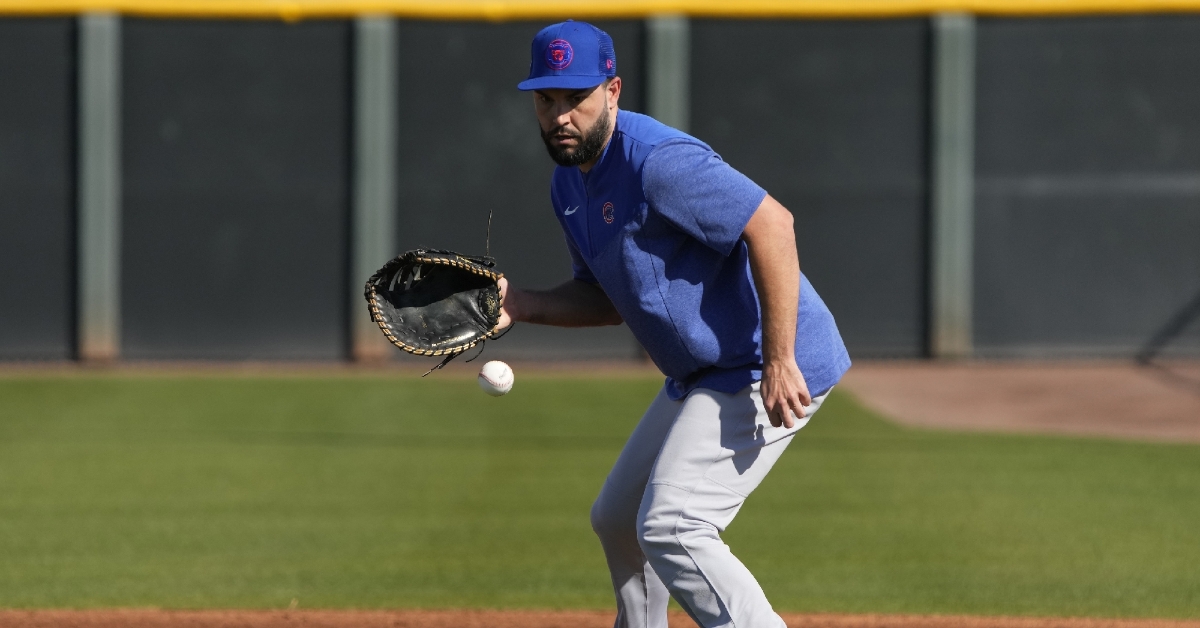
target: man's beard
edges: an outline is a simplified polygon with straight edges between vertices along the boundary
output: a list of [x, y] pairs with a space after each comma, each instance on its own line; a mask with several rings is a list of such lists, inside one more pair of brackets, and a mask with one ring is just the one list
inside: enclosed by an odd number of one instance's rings
[[565, 131], [560, 127], [547, 132], [541, 132], [541, 136], [552, 159], [559, 165], [565, 167], [579, 166], [590, 161], [599, 156], [604, 147], [610, 121], [609, 109], [605, 107], [603, 113], [593, 126], [582, 134], [570, 134], [578, 141], [575, 147], [566, 147], [556, 146], [553, 142], [553, 136]]

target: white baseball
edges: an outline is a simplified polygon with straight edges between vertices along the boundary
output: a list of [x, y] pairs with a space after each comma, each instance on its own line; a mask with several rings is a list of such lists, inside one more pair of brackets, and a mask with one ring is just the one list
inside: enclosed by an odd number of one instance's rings
[[501, 361], [488, 361], [482, 368], [478, 376], [479, 385], [486, 394], [493, 396], [500, 396], [510, 392], [514, 382], [514, 375], [512, 369], [505, 363]]

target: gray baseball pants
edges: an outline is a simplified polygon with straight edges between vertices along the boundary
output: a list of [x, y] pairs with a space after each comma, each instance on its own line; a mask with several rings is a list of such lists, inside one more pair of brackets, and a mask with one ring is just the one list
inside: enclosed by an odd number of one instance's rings
[[793, 428], [773, 427], [762, 405], [758, 382], [733, 395], [700, 388], [681, 401], [673, 401], [661, 390], [636, 427], [605, 482], [591, 512], [592, 525], [603, 546], [617, 599], [618, 613], [614, 628], [667, 628], [666, 612], [669, 596], [673, 596], [698, 625], [707, 628], [782, 628], [786, 625], [774, 611], [754, 577], [718, 536], [731, 522], [750, 493], [758, 486], [792, 439], [824, 401], [825, 395], [813, 399], [805, 419], [798, 420]]

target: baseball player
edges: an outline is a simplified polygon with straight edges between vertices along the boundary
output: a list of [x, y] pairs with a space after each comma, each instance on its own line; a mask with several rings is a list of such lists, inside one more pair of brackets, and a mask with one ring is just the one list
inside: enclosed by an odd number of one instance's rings
[[573, 279], [548, 291], [525, 290], [502, 283], [501, 327], [515, 321], [570, 327], [627, 324], [667, 380], [630, 437], [592, 507], [591, 522], [605, 553], [617, 599], [616, 628], [666, 628], [668, 596], [673, 596], [698, 625], [706, 627], [772, 628], [784, 626], [753, 576], [719, 536], [851, 363], [830, 312], [799, 269], [792, 214], [760, 187], [727, 164], [705, 143], [645, 116], [617, 108], [622, 87], [611, 37], [591, 24], [569, 21], [544, 28], [533, 40], [529, 77], [517, 87], [533, 93], [535, 112], [547, 150], [558, 165], [551, 184], [551, 201], [573, 261]]

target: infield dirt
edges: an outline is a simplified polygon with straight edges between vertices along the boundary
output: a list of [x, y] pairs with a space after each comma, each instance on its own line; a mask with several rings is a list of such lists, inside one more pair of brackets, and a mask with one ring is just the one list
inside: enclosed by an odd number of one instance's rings
[[1024, 433], [1046, 433], [1166, 442], [1200, 442], [1200, 361], [1142, 365], [1130, 362], [978, 362], [963, 363], [943, 362], [863, 362], [852, 367], [840, 385], [870, 409], [908, 426], [927, 428]]
[[[34, 611], [0, 611], [0, 628], [609, 628], [613, 622], [612, 612], [592, 611], [507, 611], [467, 610], [340, 611], [328, 610], [300, 611], [174, 611], [152, 610], [38, 610]], [[995, 617], [952, 616], [784, 614], [788, 628], [1200, 628], [1199, 620]], [[683, 613], [672, 613], [670, 628], [689, 628], [695, 625]]]

